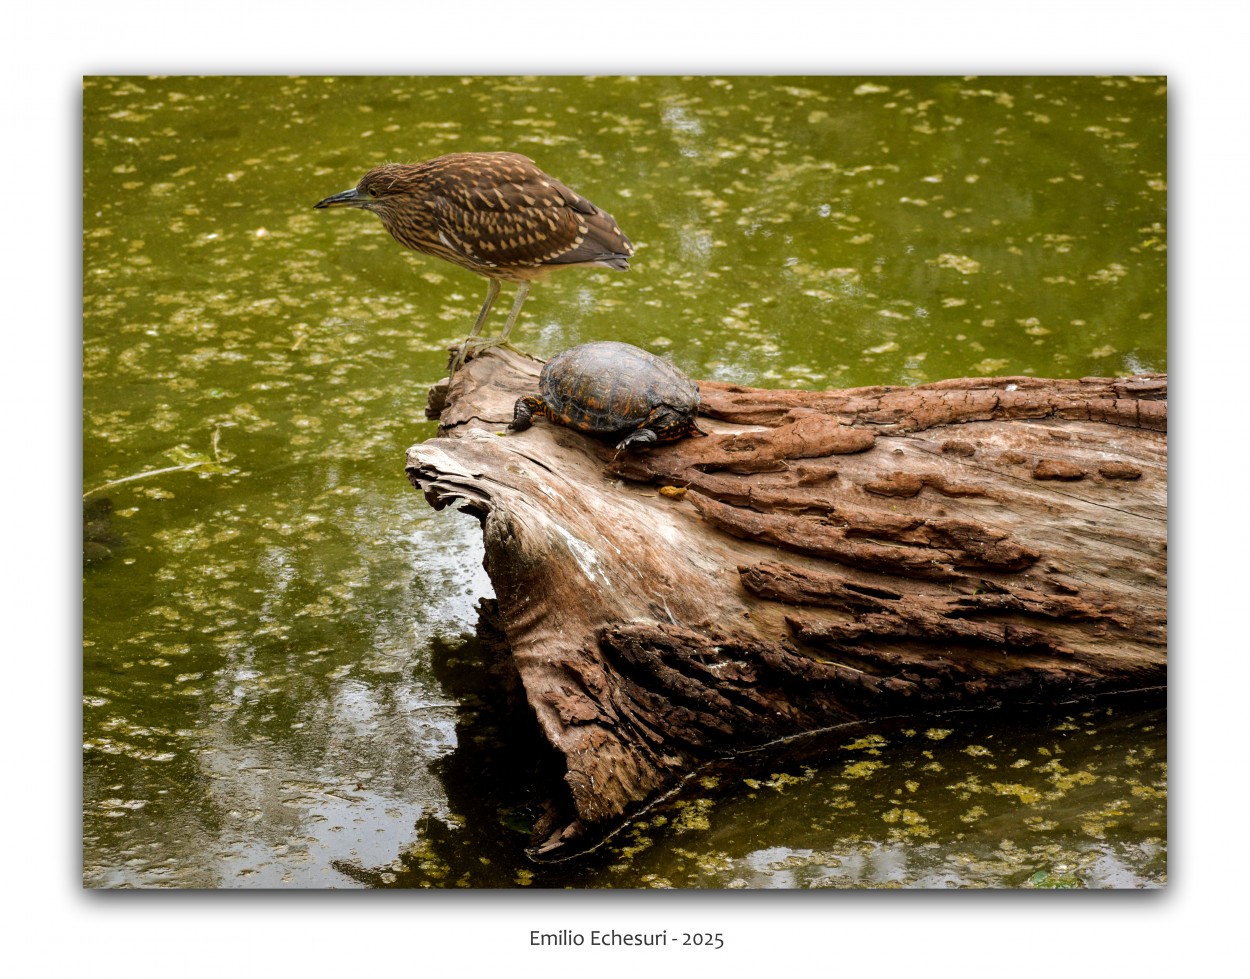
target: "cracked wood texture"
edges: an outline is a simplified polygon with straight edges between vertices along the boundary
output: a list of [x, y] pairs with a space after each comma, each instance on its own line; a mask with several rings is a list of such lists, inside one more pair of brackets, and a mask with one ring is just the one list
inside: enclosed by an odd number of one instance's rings
[[408, 450], [407, 474], [435, 508], [454, 505], [477, 516], [484, 527], [485, 558], [512, 660], [544, 737], [563, 759], [563, 785], [554, 785], [531, 852], [537, 859], [560, 859], [594, 846], [706, 763], [738, 750], [850, 722], [963, 707], [1047, 702], [1166, 685], [1167, 377], [1047, 380], [1026, 377], [957, 379], [912, 388], [877, 387], [821, 392], [752, 389], [703, 381], [700, 425], [712, 436], [620, 455], [606, 442], [542, 421], [523, 433], [501, 437], [517, 397], [536, 392], [540, 363], [510, 350], [490, 349], [430, 393], [440, 435]]

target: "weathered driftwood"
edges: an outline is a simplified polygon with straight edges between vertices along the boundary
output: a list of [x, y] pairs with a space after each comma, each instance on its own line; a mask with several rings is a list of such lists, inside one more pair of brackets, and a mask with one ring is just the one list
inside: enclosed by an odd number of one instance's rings
[[408, 476], [436, 508], [454, 504], [482, 519], [486, 562], [517, 671], [544, 735], [563, 757], [567, 770], [532, 852], [554, 858], [594, 843], [705, 762], [735, 750], [857, 719], [968, 706], [1067, 699], [1093, 693], [1162, 686], [1166, 683], [1166, 376], [1051, 381], [1025, 377], [953, 380], [912, 388], [877, 387], [825, 392], [761, 390], [704, 382], [701, 424], [712, 436], [619, 456], [607, 443], [541, 421], [527, 432], [501, 437], [518, 395], [535, 392], [540, 362], [494, 349], [473, 361], [432, 397], [440, 414], [440, 436], [408, 450]]

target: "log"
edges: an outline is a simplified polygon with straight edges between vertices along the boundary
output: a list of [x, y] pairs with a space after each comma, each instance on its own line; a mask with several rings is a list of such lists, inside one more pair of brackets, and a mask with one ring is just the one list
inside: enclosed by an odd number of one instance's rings
[[1118, 691], [1166, 687], [1167, 376], [1057, 380], [1017, 377], [956, 379], [915, 387], [874, 387], [822, 392], [758, 389], [701, 381], [700, 425], [711, 437], [618, 454], [609, 443], [541, 420], [529, 431], [504, 436], [516, 397], [536, 392], [540, 362], [510, 350], [491, 349], [430, 393], [439, 435], [408, 450], [407, 476], [436, 509], [454, 505], [480, 519], [500, 626], [543, 738], [557, 750], [564, 770], [530, 848], [535, 859], [562, 859], [593, 847], [708, 763], [744, 749], [853, 722], [958, 708], [1053, 702]]

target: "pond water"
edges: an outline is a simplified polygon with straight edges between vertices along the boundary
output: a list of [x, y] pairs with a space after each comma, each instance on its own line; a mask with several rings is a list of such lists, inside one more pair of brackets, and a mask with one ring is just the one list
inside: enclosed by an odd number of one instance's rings
[[436, 433], [423, 414], [427, 387], [445, 374], [446, 348], [466, 335], [485, 293], [485, 279], [402, 250], [369, 214], [311, 209], [380, 161], [414, 161], [457, 150], [516, 149], [613, 214], [638, 248], [629, 272], [573, 270], [534, 287], [512, 339], [541, 358], [588, 339], [619, 338], [667, 356], [693, 376], [762, 386], [816, 388], [919, 383], [963, 375], [1105, 376], [1167, 370], [1166, 87], [1160, 78], [554, 78], [90, 77], [83, 82], [84, 882], [91, 887], [744, 887], [893, 886], [1154, 887], [1166, 882], [1166, 714], [1157, 703], [1072, 704], [1045, 715], [964, 714], [836, 732], [709, 771], [582, 862], [539, 867], [524, 858], [531, 766], [508, 750], [526, 721], [500, 700], [475, 631], [479, 602], [490, 597], [476, 521], [455, 512], [433, 513], [403, 477], [405, 448]]

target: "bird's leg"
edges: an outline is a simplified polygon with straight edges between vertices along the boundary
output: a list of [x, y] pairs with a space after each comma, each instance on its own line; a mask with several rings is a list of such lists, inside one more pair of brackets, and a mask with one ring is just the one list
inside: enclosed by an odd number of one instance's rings
[[452, 360], [449, 373], [453, 374], [461, 368], [467, 359], [471, 344], [478, 338], [482, 328], [500, 290], [501, 285], [499, 280], [491, 278], [488, 282], [488, 290], [485, 300], [469, 337], [461, 343]]
[[500, 290], [501, 286], [500, 281], [496, 279], [488, 279], [488, 290], [487, 295], [471, 333], [471, 337], [477, 337], [480, 333], [489, 312]]
[[528, 294], [531, 284], [528, 280], [522, 280], [519, 284], [517, 294], [505, 325], [504, 329], [499, 338], [499, 343], [505, 343], [519, 315], [522, 305]]
[[519, 315], [520, 310], [528, 294], [531, 285], [530, 281], [522, 280], [519, 284], [517, 294], [502, 333], [496, 338], [483, 338], [478, 335], [487, 310], [500, 288], [498, 280], [491, 279], [491, 289], [488, 295], [487, 303], [472, 334], [462, 344], [452, 369], [453, 373], [461, 367], [472, 351], [474, 355], [489, 347], [501, 345], [509, 346], [507, 339]]

